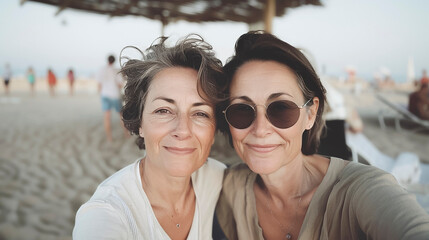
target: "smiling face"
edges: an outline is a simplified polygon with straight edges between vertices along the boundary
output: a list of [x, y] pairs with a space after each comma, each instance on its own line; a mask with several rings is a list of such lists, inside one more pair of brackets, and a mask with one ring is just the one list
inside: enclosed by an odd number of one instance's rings
[[196, 170], [202, 166], [208, 157], [211, 147], [214, 141], [215, 125], [215, 119], [213, 107], [210, 104], [200, 97], [197, 91], [197, 73], [194, 69], [178, 67], [173, 67], [163, 70], [156, 74], [149, 88], [142, 116], [142, 121], [140, 129], [140, 136], [144, 138], [146, 149], [146, 160], [160, 169], [165, 170], [168, 175], [175, 176], [189, 176]]
[[245, 63], [236, 71], [230, 87], [231, 100], [231, 104], [238, 103], [247, 103], [251, 105], [256, 105], [257, 112], [255, 121], [248, 128], [242, 129], [238, 129], [230, 126], [231, 133], [235, 150], [241, 158], [250, 168], [253, 171], [260, 174], [268, 174], [277, 170], [281, 167], [298, 158], [302, 157], [301, 149], [303, 132], [307, 129], [310, 129], [314, 122], [318, 104], [318, 97], [313, 98], [313, 105], [310, 107], [305, 107], [299, 110], [299, 120], [291, 127], [284, 129], [277, 128], [270, 123], [266, 116], [266, 110], [264, 106], [268, 106], [272, 102], [280, 100], [288, 100], [293, 102], [300, 107], [309, 99], [304, 99], [303, 95], [298, 85], [295, 74], [285, 65], [272, 61], [262, 61], [256, 60]]

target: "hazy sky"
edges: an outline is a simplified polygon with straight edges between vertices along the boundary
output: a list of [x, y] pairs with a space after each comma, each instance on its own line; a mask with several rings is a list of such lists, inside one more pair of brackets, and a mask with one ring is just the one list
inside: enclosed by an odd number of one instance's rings
[[[354, 66], [359, 76], [371, 79], [374, 74], [382, 68], [388, 69], [395, 80], [404, 81], [406, 77], [408, 60], [410, 56], [414, 61], [416, 76], [420, 77], [423, 68], [429, 68], [429, 1], [421, 0], [380, 0], [376, 1], [366, 0], [359, 1], [347, 0], [325, 0], [322, 7], [307, 6], [289, 10], [285, 16], [274, 19], [273, 34], [295, 46], [304, 48], [313, 56], [316, 67], [331, 75], [345, 75], [346, 66]], [[49, 66], [59, 75], [64, 75], [69, 67], [73, 67], [78, 75], [90, 75], [98, 71], [101, 66], [105, 64], [107, 55], [111, 53], [117, 55], [124, 46], [133, 45], [143, 49], [149, 46], [151, 42], [161, 34], [161, 26], [160, 22], [138, 17], [111, 17], [68, 9], [55, 16], [58, 8], [38, 3], [28, 2], [21, 6], [18, 0], [0, 1], [0, 73], [6, 62], [10, 63], [15, 74], [22, 74], [30, 66], [35, 67], [37, 75], [45, 75]], [[165, 34], [172, 37], [173, 42], [189, 33], [198, 33], [213, 46], [219, 57], [223, 62], [232, 54], [235, 41], [242, 34], [249, 30], [246, 24], [229, 22], [196, 24], [179, 22], [168, 25], [165, 29]]]

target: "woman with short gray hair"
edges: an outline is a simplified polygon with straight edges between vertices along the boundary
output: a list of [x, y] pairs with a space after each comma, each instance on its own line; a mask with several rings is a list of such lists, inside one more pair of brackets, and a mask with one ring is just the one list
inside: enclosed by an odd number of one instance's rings
[[122, 110], [124, 125], [131, 133], [138, 136], [136, 143], [140, 149], [145, 149], [145, 156], [116, 173], [100, 184], [92, 198], [78, 210], [73, 236], [74, 239], [211, 239], [214, 210], [221, 187], [225, 165], [215, 160], [208, 158], [216, 128], [216, 105], [222, 99], [219, 95], [224, 83], [221, 62], [215, 57], [210, 45], [197, 35], [191, 35], [169, 48], [165, 43], [166, 38], [162, 38], [143, 53], [143, 60], [131, 59], [124, 64], [121, 71], [127, 82], [125, 88], [125, 104]]

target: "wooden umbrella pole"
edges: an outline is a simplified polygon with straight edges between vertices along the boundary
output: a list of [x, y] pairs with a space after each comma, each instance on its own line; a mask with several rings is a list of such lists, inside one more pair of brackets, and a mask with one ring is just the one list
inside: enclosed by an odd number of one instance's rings
[[276, 0], [266, 0], [265, 10], [264, 15], [264, 19], [265, 31], [272, 33], [272, 25], [273, 19], [275, 15], [276, 9]]

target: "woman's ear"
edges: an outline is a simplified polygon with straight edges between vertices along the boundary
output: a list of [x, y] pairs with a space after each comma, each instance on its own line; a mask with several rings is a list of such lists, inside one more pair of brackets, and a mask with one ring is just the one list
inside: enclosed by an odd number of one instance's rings
[[216, 133], [213, 138], [212, 144], [211, 145], [213, 146], [215, 142], [216, 137]]
[[140, 126], [139, 131], [139, 136], [143, 138], [144, 138], [144, 134], [142, 129]]
[[317, 97], [313, 97], [313, 101], [312, 99], [313, 104], [312, 105], [308, 107], [308, 124], [306, 127], [307, 130], [309, 130], [312, 128], [317, 117], [317, 114], [319, 106], [319, 98]]

